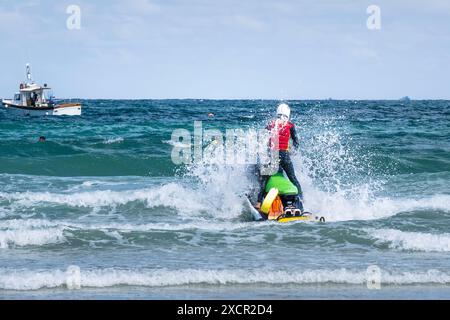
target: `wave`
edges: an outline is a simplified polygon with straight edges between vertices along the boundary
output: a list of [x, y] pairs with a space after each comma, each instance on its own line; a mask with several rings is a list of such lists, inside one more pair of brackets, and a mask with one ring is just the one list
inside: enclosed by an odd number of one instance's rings
[[0, 221], [0, 249], [5, 249], [18, 246], [28, 246], [33, 245], [37, 246], [49, 244], [61, 243], [65, 241], [64, 231], [66, 227], [62, 226], [43, 220], [35, 220], [31, 219], [29, 220], [14, 220]]
[[[134, 202], [142, 202], [147, 208], [164, 207], [173, 208], [180, 214], [188, 216], [197, 215], [202, 212], [210, 212], [218, 218], [235, 218], [245, 212], [245, 206], [238, 193], [224, 192], [221, 199], [216, 194], [220, 192], [220, 188], [213, 190], [204, 190], [188, 188], [176, 183], [170, 183], [158, 187], [119, 191], [109, 190], [88, 191], [73, 193], [29, 192], [18, 192], [10, 193], [0, 192], [0, 201], [7, 201], [23, 207], [34, 207], [39, 204], [62, 205], [73, 207], [87, 207], [94, 208], [124, 205]], [[329, 221], [369, 220], [389, 217], [404, 212], [409, 212], [419, 210], [439, 210], [450, 212], [450, 195], [439, 195], [418, 199], [401, 198], [397, 199], [381, 198], [370, 200], [362, 198], [358, 199], [350, 199], [339, 193], [331, 194], [316, 190], [308, 190], [305, 205], [307, 210], [324, 217]]]
[[[85, 231], [98, 231], [109, 237], [114, 237], [120, 241], [124, 240], [121, 235], [134, 232], [170, 232], [198, 230], [208, 232], [226, 232], [259, 228], [267, 226], [267, 224], [245, 222], [209, 221], [205, 219], [200, 219], [194, 222], [180, 223], [144, 223], [140, 224], [124, 223], [92, 223], [65, 221], [53, 221], [38, 219], [21, 220], [15, 219], [13, 220], [4, 220], [0, 221], [0, 249], [6, 249], [14, 247], [35, 246], [63, 243], [75, 238], [79, 240], [83, 239], [85, 235]], [[77, 232], [84, 231], [80, 234]]]
[[369, 200], [363, 198], [349, 199], [338, 193], [332, 194], [325, 194], [319, 191], [316, 191], [309, 194], [306, 198], [307, 209], [317, 214], [323, 215], [329, 221], [369, 220], [391, 217], [400, 213], [421, 210], [440, 210], [450, 212], [450, 195], [436, 195], [429, 197], [417, 199], [405, 198], [394, 199], [381, 197]]
[[[249, 285], [264, 284], [274, 285], [291, 284], [301, 285], [316, 284], [331, 284], [364, 285], [371, 279], [369, 274], [365, 271], [345, 269], [327, 270], [305, 270], [301, 272], [297, 272], [278, 270], [260, 270], [256, 271], [244, 270], [185, 269], [177, 270], [159, 269], [133, 270], [109, 268], [85, 270], [72, 266], [65, 271], [61, 270], [21, 270], [4, 268], [0, 269], [0, 289], [9, 290], [35, 290], [47, 288], [69, 287], [75, 283], [76, 287], [86, 287], [97, 288], [119, 286], [133, 286], [156, 287], [193, 285], [240, 285], [245, 284]], [[432, 269], [424, 272], [393, 272], [381, 271], [380, 278], [381, 284], [390, 285], [439, 284], [444, 285], [450, 285], [450, 274], [437, 270]]]
[[436, 234], [412, 232], [405, 232], [393, 229], [380, 229], [378, 230], [368, 230], [369, 235], [377, 239], [382, 243], [388, 243], [389, 247], [395, 249], [418, 251], [435, 252], [450, 252], [450, 234]]
[[[33, 207], [39, 203], [43, 203], [56, 204], [77, 207], [98, 207], [124, 205], [131, 202], [138, 201], [145, 203], [150, 208], [163, 206], [190, 211], [198, 211], [208, 209], [205, 206], [194, 200], [198, 197], [195, 192], [180, 185], [175, 183], [170, 183], [156, 188], [147, 188], [135, 190], [118, 191], [108, 190], [83, 192], [67, 194], [44, 192], [30, 192], [0, 193], [0, 201], [3, 200], [16, 203], [26, 207]], [[185, 199], [192, 199], [192, 201], [185, 201]]]
[[170, 223], [149, 223], [141, 224], [119, 223], [95, 224], [70, 224], [71, 227], [77, 228], [97, 230], [116, 230], [120, 232], [137, 232], [160, 231], [181, 231], [196, 230], [220, 232], [233, 231], [245, 229], [243, 230], [265, 227], [265, 224], [261, 223], [245, 222], [231, 222], [221, 221], [219, 222], [215, 221], [197, 220], [199, 221], [178, 224]]

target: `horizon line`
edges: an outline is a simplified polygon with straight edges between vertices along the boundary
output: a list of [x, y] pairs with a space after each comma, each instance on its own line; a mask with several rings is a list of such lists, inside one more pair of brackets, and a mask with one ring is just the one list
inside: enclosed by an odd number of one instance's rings
[[396, 99], [394, 98], [305, 98], [301, 99], [297, 98], [282, 99], [276, 98], [87, 98], [73, 97], [71, 98], [56, 98], [56, 100], [131, 100], [135, 101], [144, 100], [157, 100], [161, 101], [166, 100], [200, 100], [219, 101], [223, 100], [228, 101], [234, 101], [238, 100], [249, 101], [312, 101], [405, 101], [403, 102], [412, 101], [450, 101], [450, 98], [411, 98], [405, 99], [405, 97]]

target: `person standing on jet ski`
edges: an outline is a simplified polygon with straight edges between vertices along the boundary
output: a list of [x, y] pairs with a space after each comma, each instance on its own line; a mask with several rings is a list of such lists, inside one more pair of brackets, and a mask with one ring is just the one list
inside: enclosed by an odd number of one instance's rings
[[[281, 103], [277, 109], [277, 119], [272, 120], [267, 126], [266, 129], [270, 131], [272, 137], [278, 137], [278, 144], [270, 140], [270, 149], [277, 148], [279, 153], [279, 171], [284, 170], [284, 171], [289, 179], [297, 188], [300, 201], [303, 201], [303, 196], [300, 184], [296, 177], [294, 168], [289, 153], [289, 142], [292, 138], [294, 149], [298, 149], [299, 141], [296, 132], [295, 125], [290, 120], [290, 114], [291, 112], [289, 106], [285, 103]], [[255, 206], [256, 209], [260, 209], [261, 204], [263, 200], [265, 187], [268, 180], [269, 176], [260, 176], [260, 189], [257, 202]]]

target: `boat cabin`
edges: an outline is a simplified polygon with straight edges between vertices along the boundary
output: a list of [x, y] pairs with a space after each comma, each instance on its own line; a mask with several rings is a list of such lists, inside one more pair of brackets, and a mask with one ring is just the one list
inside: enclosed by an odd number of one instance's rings
[[52, 104], [51, 98], [45, 92], [50, 89], [45, 83], [43, 87], [36, 84], [26, 84], [22, 83], [20, 86], [20, 92], [15, 94], [13, 102], [16, 105], [28, 107], [37, 107]]

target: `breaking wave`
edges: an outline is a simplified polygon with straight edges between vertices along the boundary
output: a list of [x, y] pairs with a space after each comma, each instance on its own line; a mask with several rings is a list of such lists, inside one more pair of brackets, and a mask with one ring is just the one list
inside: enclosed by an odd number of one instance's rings
[[5, 221], [0, 221], [0, 248], [4, 249], [17, 246], [42, 245], [60, 243], [65, 241], [64, 231], [65, 227], [43, 220], [7, 220]]
[[[308, 270], [293, 273], [289, 271], [271, 270], [250, 271], [246, 270], [218, 270], [208, 269], [204, 270], [192, 269], [172, 270], [162, 269], [140, 270], [131, 270], [110, 268], [85, 270], [81, 269], [78, 275], [74, 275], [71, 270], [44, 270], [40, 271], [18, 270], [13, 270], [2, 268], [0, 272], [0, 289], [11, 290], [36, 290], [44, 288], [50, 288], [67, 287], [68, 282], [72, 284], [77, 282], [80, 287], [93, 287], [97, 288], [117, 286], [135, 286], [156, 287], [194, 285], [226, 285], [249, 284], [269, 284], [273, 285], [290, 284], [302, 285], [315, 284], [334, 284], [363, 285], [367, 283], [369, 276], [366, 271], [362, 271], [346, 269], [326, 270]], [[401, 272], [397, 273], [382, 271], [380, 276], [381, 284], [388, 285], [439, 284], [450, 285], [450, 274], [437, 270], [430, 270], [422, 272]]]
[[394, 249], [433, 252], [450, 252], [450, 234], [436, 234], [412, 232], [405, 232], [393, 229], [380, 229], [378, 230], [369, 230], [368, 234], [375, 238], [381, 243], [387, 243], [389, 247]]

